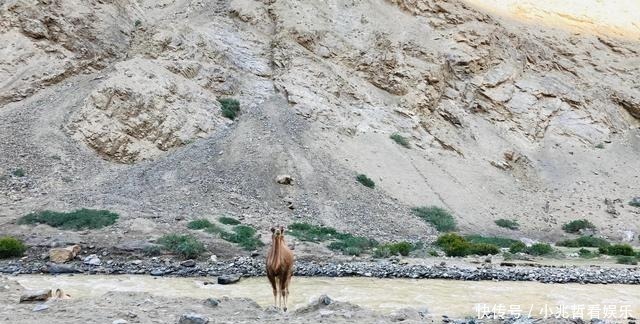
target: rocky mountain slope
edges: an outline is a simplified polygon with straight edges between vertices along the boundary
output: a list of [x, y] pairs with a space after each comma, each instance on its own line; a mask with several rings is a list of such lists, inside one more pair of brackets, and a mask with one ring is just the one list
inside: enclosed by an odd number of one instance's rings
[[[640, 39], [558, 29], [516, 22], [486, 13], [461, 1], [391, 0], [360, 1], [216, 0], [107, 1], [49, 0], [0, 0], [0, 77], [0, 207], [2, 229], [38, 240], [31, 228], [12, 224], [17, 217], [41, 209], [106, 208], [122, 215], [115, 228], [76, 235], [113, 242], [148, 238], [183, 227], [186, 219], [231, 214], [263, 230], [272, 224], [306, 221], [380, 239], [429, 239], [436, 231], [410, 212], [412, 206], [437, 205], [453, 211], [461, 231], [554, 240], [562, 237], [561, 223], [580, 218], [590, 219], [604, 236], [638, 243], [640, 210], [626, 203], [640, 193]], [[234, 121], [221, 117], [219, 98], [237, 98], [242, 112]], [[498, 227], [492, 222], [500, 218], [517, 219], [522, 229], [516, 233]], [[375, 190], [364, 187], [353, 179], [363, 172], [376, 182]], [[409, 138], [410, 148], [401, 147], [388, 138], [394, 132]], [[275, 177], [288, 173], [295, 179], [292, 185], [277, 184]], [[42, 226], [35, 231], [53, 238], [59, 232]], [[25, 177], [12, 174], [21, 169]]]

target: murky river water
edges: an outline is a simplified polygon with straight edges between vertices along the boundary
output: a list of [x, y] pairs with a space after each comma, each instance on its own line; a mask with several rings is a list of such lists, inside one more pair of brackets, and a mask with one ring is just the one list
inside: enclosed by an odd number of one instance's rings
[[[476, 314], [478, 304], [499, 310], [502, 306], [506, 312], [521, 310], [522, 314], [531, 312], [532, 316], [540, 316], [542, 310], [555, 311], [558, 306], [564, 307], [569, 314], [582, 308], [586, 318], [591, 316], [603, 318], [605, 309], [619, 317], [624, 312], [637, 317], [640, 313], [640, 287], [629, 285], [544, 284], [533, 282], [514, 282], [427, 280], [359, 278], [312, 278], [296, 277], [291, 284], [290, 308], [294, 309], [304, 305], [321, 294], [327, 294], [337, 300], [346, 301], [387, 313], [393, 310], [406, 307], [427, 308], [431, 313], [464, 316]], [[266, 278], [246, 278], [232, 285], [204, 284], [210, 282], [215, 282], [215, 278], [180, 278], [120, 275], [116, 276], [83, 275], [67, 276], [25, 276], [12, 278], [28, 289], [51, 288], [61, 288], [75, 298], [101, 295], [109, 291], [129, 291], [142, 292], [171, 297], [188, 297], [201, 298], [226, 296], [251, 298], [264, 307], [272, 303], [272, 293]]]

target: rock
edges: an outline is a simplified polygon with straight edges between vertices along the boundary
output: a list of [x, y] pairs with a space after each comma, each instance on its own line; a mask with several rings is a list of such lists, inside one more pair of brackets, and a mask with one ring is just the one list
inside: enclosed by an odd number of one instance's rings
[[615, 204], [614, 204], [616, 200], [613, 200], [613, 201], [607, 198], [605, 198], [604, 202], [606, 206], [606, 212], [612, 215], [616, 216], [620, 214], [615, 208]]
[[98, 266], [102, 264], [101, 260], [99, 259], [97, 255], [93, 254], [84, 258], [83, 263], [89, 265]]
[[37, 312], [45, 310], [49, 308], [49, 306], [45, 304], [39, 304], [35, 306], [32, 311], [35, 312]]
[[180, 318], [178, 322], [178, 324], [205, 324], [209, 322], [208, 318], [202, 315], [194, 313], [186, 313], [188, 314], [183, 314]]
[[50, 298], [52, 297], [52, 290], [50, 289], [45, 289], [41, 290], [29, 290], [24, 292], [20, 297], [20, 302], [45, 301]]
[[212, 307], [216, 307], [220, 304], [220, 300], [213, 298], [207, 298], [204, 303], [205, 303], [205, 305]]
[[45, 25], [41, 21], [33, 19], [24, 19], [20, 21], [23, 32], [27, 35], [35, 39], [46, 38], [48, 37], [48, 31]]
[[327, 294], [322, 294], [318, 299], [318, 303], [324, 305], [329, 305], [333, 303], [332, 297], [331, 299]]
[[117, 319], [113, 321], [112, 324], [126, 324], [129, 322], [123, 319]]
[[217, 256], [215, 255], [211, 255], [210, 260], [212, 262], [217, 262]]
[[74, 245], [63, 248], [54, 248], [49, 250], [49, 261], [57, 263], [64, 263], [73, 260], [80, 252], [82, 248], [78, 245]]
[[219, 276], [217, 279], [218, 284], [226, 285], [227, 284], [232, 284], [237, 282], [240, 280], [240, 276], [234, 275], [221, 275], [223, 276]]
[[65, 265], [50, 263], [48, 264], [47, 265], [47, 272], [53, 274], [74, 273], [76, 273], [81, 272], [74, 267], [69, 265]]
[[251, 252], [251, 257], [256, 257], [260, 256], [260, 252], [259, 252], [256, 250]]
[[279, 184], [287, 185], [291, 185], [293, 181], [293, 178], [289, 175], [278, 175], [276, 178], [276, 182]]
[[188, 260], [181, 262], [181, 266], [186, 267], [194, 267], [196, 266], [196, 262], [193, 260]]

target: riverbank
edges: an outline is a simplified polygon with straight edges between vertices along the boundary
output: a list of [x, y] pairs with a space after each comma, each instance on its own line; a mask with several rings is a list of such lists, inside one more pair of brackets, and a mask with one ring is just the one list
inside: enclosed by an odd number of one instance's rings
[[[475, 265], [423, 264], [409, 264], [396, 260], [381, 260], [376, 262], [368, 261], [359, 261], [339, 263], [306, 261], [296, 261], [295, 276], [308, 277], [352, 277], [432, 279], [518, 281], [534, 281], [546, 283], [623, 284], [640, 284], [640, 267], [566, 266], [543, 266], [532, 264], [503, 263], [499, 264], [488, 263]], [[28, 261], [14, 260], [0, 262], [0, 273], [15, 275], [26, 274], [50, 274], [73, 273], [98, 274], [144, 274], [154, 276], [174, 276], [181, 277], [233, 275], [244, 277], [265, 276], [263, 258], [238, 257], [233, 259], [213, 262], [180, 261], [168, 259], [153, 258], [127, 261], [118, 261], [112, 260], [91, 264], [75, 261], [64, 264], [55, 264], [43, 261], [32, 260]]]

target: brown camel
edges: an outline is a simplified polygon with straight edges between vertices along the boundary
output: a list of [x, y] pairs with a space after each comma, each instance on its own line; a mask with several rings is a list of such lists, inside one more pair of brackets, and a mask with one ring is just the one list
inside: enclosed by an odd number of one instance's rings
[[272, 286], [274, 298], [274, 305], [281, 308], [286, 312], [289, 292], [288, 288], [292, 277], [294, 260], [293, 252], [286, 246], [284, 239], [284, 227], [280, 226], [279, 228], [271, 228], [272, 236], [272, 245], [267, 255], [266, 268], [267, 276]]

